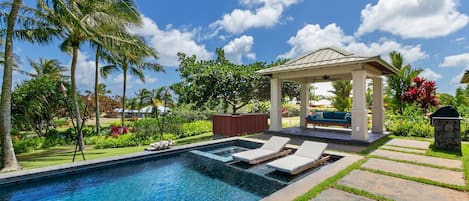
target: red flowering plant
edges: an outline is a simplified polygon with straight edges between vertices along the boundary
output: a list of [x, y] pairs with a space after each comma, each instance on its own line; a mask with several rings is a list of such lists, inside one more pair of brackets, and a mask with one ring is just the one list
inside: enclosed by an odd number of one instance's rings
[[128, 132], [128, 129], [124, 126], [125, 127], [112, 126], [111, 129], [111, 135], [114, 137], [118, 137], [122, 134], [124, 134]]
[[413, 78], [414, 85], [408, 87], [406, 91], [403, 96], [404, 101], [411, 103], [416, 103], [425, 112], [427, 111], [430, 106], [435, 106], [439, 105], [439, 101], [437, 97], [436, 96], [436, 85], [434, 81], [428, 81], [423, 78], [417, 77]]

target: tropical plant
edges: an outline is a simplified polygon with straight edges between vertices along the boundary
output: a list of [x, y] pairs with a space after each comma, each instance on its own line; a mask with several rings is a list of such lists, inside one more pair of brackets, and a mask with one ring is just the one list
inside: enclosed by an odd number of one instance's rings
[[438, 95], [438, 99], [440, 100], [440, 104], [443, 105], [449, 105], [456, 106], [456, 104], [455, 97], [447, 93], [441, 93], [439, 94]]
[[439, 105], [439, 101], [437, 97], [436, 96], [436, 85], [434, 81], [428, 81], [423, 78], [417, 77], [416, 77], [412, 80], [415, 84], [408, 87], [406, 91], [403, 96], [403, 100], [410, 103], [414, 103], [418, 105], [424, 112], [426, 112], [430, 106], [435, 106]]
[[[114, 25], [121, 20], [119, 13], [129, 13], [136, 14], [135, 4], [130, 0], [105, 0], [101, 1], [85, 0], [72, 1], [62, 0], [38, 1], [40, 9], [44, 12], [49, 22], [53, 24], [61, 30], [61, 38], [64, 40], [60, 46], [62, 51], [72, 54], [72, 60], [70, 69], [71, 73], [71, 97], [74, 108], [74, 113], [77, 124], [79, 146], [80, 150], [84, 150], [84, 145], [81, 124], [81, 117], [77, 95], [76, 86], [76, 72], [78, 53], [81, 45], [87, 41], [92, 43], [99, 44], [104, 47], [109, 47], [108, 41], [113, 41], [117, 38], [113, 35], [108, 35], [107, 29], [102, 28], [110, 25]], [[118, 44], [113, 44], [113, 47], [117, 47], [123, 44], [121, 43], [132, 44], [135, 42], [133, 38], [127, 38], [119, 40]]]
[[23, 70], [20, 70], [22, 73], [34, 78], [39, 77], [48, 77], [52, 79], [57, 80], [65, 81], [65, 80], [70, 77], [63, 74], [69, 71], [68, 70], [67, 67], [62, 66], [60, 62], [58, 60], [54, 59], [50, 59], [40, 58], [38, 62], [29, 59], [30, 66], [32, 67], [35, 72], [33, 73], [27, 72]]
[[17, 162], [11, 137], [11, 102], [12, 72], [14, 68], [13, 38], [35, 43], [48, 43], [54, 35], [58, 33], [58, 31], [48, 23], [40, 13], [35, 9], [24, 6], [22, 0], [12, 0], [14, 1], [0, 3], [0, 18], [1, 28], [0, 35], [5, 38], [4, 55], [4, 67], [2, 83], [2, 92], [0, 102], [0, 131], [2, 147], [2, 170], [7, 171], [19, 169], [20, 167]]
[[418, 76], [422, 71], [421, 69], [413, 69], [410, 64], [403, 65], [403, 58], [401, 54], [393, 50], [390, 55], [392, 65], [400, 71], [397, 74], [388, 76], [388, 81], [387, 79], [388, 84], [386, 92], [389, 99], [391, 108], [395, 111], [402, 114], [403, 109], [405, 106], [405, 101], [403, 100], [403, 96], [406, 90], [411, 84], [413, 78]]
[[332, 82], [332, 84], [333, 90], [329, 91], [335, 95], [333, 99], [332, 104], [336, 110], [341, 111], [349, 111], [352, 105], [352, 100], [351, 102], [350, 94], [352, 90], [352, 85], [351, 81], [345, 80], [341, 80], [343, 81], [336, 81]]
[[125, 112], [126, 93], [127, 77], [127, 73], [137, 76], [137, 78], [143, 82], [145, 81], [144, 71], [149, 70], [159, 72], [163, 71], [163, 67], [157, 63], [149, 62], [147, 59], [150, 57], [154, 59], [158, 58], [156, 51], [150, 47], [145, 44], [144, 41], [134, 36], [134, 44], [123, 44], [122, 50], [113, 57], [116, 59], [113, 59], [114, 65], [104, 66], [101, 71], [104, 78], [105, 78], [110, 74], [117, 71], [121, 71], [123, 74], [123, 82], [122, 105], [122, 114], [121, 119], [122, 127], [124, 127], [125, 117], [124, 110]]

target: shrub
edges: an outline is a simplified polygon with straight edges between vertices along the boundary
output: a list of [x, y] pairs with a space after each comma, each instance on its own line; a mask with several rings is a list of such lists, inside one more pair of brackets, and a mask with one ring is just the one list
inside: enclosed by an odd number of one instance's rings
[[398, 114], [394, 114], [388, 113], [386, 116], [386, 128], [391, 131], [394, 135], [403, 136], [426, 137], [433, 137], [433, 128], [430, 124], [430, 121], [421, 110], [414, 106], [409, 106], [404, 109], [402, 115]]
[[210, 132], [212, 131], [212, 122], [210, 121], [194, 121], [196, 122], [184, 123], [181, 128], [182, 130], [182, 135], [177, 137], [179, 137], [179, 138], [192, 136]]
[[207, 120], [212, 118], [213, 114], [215, 114], [215, 111], [205, 110], [193, 110], [191, 105], [185, 104], [181, 105], [179, 105], [173, 108], [171, 108], [171, 114], [178, 117], [185, 119], [185, 122], [197, 121], [198, 120]]
[[288, 103], [287, 103], [283, 105], [283, 108], [287, 109], [286, 110], [286, 116], [289, 117], [295, 116], [299, 116], [300, 112], [300, 106], [296, 104]]
[[54, 121], [54, 125], [57, 127], [63, 127], [68, 126], [70, 125], [70, 121], [65, 118], [61, 118], [59, 119], [55, 119]]

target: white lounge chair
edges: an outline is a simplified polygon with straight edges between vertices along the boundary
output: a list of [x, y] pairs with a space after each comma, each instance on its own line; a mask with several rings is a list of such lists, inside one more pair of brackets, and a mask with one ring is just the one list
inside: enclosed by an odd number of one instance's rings
[[300, 173], [310, 168], [317, 166], [322, 163], [326, 161], [330, 156], [321, 157], [326, 148], [328, 144], [319, 142], [308, 141], [304, 141], [303, 143], [294, 154], [278, 159], [267, 164], [267, 166], [271, 167], [279, 171], [290, 173], [291, 175], [295, 175]]
[[275, 158], [287, 155], [292, 151], [290, 150], [283, 150], [283, 149], [290, 139], [285, 137], [272, 136], [263, 146], [259, 147], [261, 148], [246, 151], [237, 153], [232, 155], [234, 159], [240, 160], [246, 162], [250, 164], [256, 164]]

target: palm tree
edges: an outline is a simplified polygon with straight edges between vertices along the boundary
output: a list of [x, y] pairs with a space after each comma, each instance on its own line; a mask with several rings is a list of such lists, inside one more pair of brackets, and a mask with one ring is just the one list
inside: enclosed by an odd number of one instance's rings
[[[61, 28], [63, 41], [61, 45], [61, 50], [72, 54], [71, 71], [71, 97], [73, 102], [77, 126], [79, 145], [79, 150], [84, 150], [83, 134], [82, 133], [80, 111], [77, 97], [76, 82], [76, 72], [78, 53], [80, 46], [83, 42], [90, 41], [104, 46], [109, 45], [104, 43], [107, 39], [115, 37], [102, 32], [103, 31], [100, 27], [116, 24], [120, 18], [116, 16], [116, 12], [136, 12], [135, 5], [132, 0], [104, 0], [100, 1], [88, 0], [53, 0], [45, 2], [43, 1], [38, 1], [40, 7], [46, 14], [49, 21], [57, 26]], [[120, 40], [119, 43], [133, 43], [133, 41]], [[117, 4], [122, 4], [122, 6], [117, 6]]]
[[105, 96], [112, 93], [112, 91], [106, 88], [108, 87], [103, 83], [99, 83], [97, 89], [96, 89], [93, 91], [85, 90], [85, 93], [88, 94], [95, 94], [95, 92], [97, 92], [98, 96]]
[[32, 8], [24, 6], [22, 0], [14, 0], [11, 2], [4, 2], [0, 3], [0, 9], [2, 9], [0, 16], [0, 21], [4, 27], [0, 33], [1, 37], [5, 37], [4, 66], [2, 85], [2, 91], [0, 103], [0, 131], [2, 146], [2, 170], [5, 171], [15, 170], [21, 168], [17, 162], [11, 138], [11, 98], [12, 72], [15, 68], [14, 64], [13, 41], [14, 37], [20, 40], [25, 40], [34, 43], [48, 43], [54, 35], [58, 33], [56, 29], [50, 26], [48, 22], [44, 20], [43, 16], [36, 10]]
[[[170, 90], [168, 87], [164, 86], [161, 87], [156, 89], [153, 89], [151, 92], [145, 89], [141, 90], [145, 92], [141, 93], [143, 92], [139, 93], [142, 94], [141, 99], [143, 103], [148, 105], [152, 105], [153, 109], [153, 112], [155, 112], [155, 116], [157, 116], [158, 108], [160, 106], [164, 106], [165, 109], [170, 106], [174, 104], [174, 101], [171, 93], [169, 92]], [[163, 111], [164, 115], [167, 111]]]
[[339, 111], [348, 111], [351, 107], [351, 103], [350, 94], [352, 90], [352, 85], [351, 81], [345, 80], [341, 81], [334, 81], [332, 84], [334, 90], [330, 91], [332, 93], [336, 95], [333, 99], [333, 106]]
[[122, 105], [121, 126], [124, 127], [125, 117], [125, 110], [127, 77], [127, 73], [137, 76], [140, 81], [145, 82], [144, 70], [149, 70], [159, 72], [164, 71], [161, 65], [144, 60], [148, 57], [158, 58], [155, 50], [147, 46], [140, 38], [134, 37], [136, 39], [134, 44], [124, 44], [122, 50], [115, 56], [114, 65], [106, 66], [102, 68], [103, 77], [107, 77], [111, 73], [117, 71], [122, 71], [123, 75], [123, 82]]
[[68, 71], [67, 67], [62, 66], [60, 62], [58, 60], [54, 59], [50, 59], [40, 58], [38, 62], [29, 59], [30, 66], [32, 67], [35, 72], [33, 73], [27, 72], [23, 70], [18, 70], [22, 73], [34, 78], [35, 77], [41, 77], [43, 76], [51, 78], [55, 80], [65, 80], [70, 77], [63, 74]]
[[391, 100], [391, 104], [392, 108], [402, 114], [403, 109], [405, 105], [405, 101], [402, 99], [403, 95], [407, 89], [412, 83], [412, 79], [418, 76], [422, 71], [421, 69], [413, 69], [410, 64], [403, 65], [403, 56], [399, 52], [393, 51], [390, 55], [392, 65], [400, 71], [397, 74], [388, 76], [388, 82], [387, 93]]

